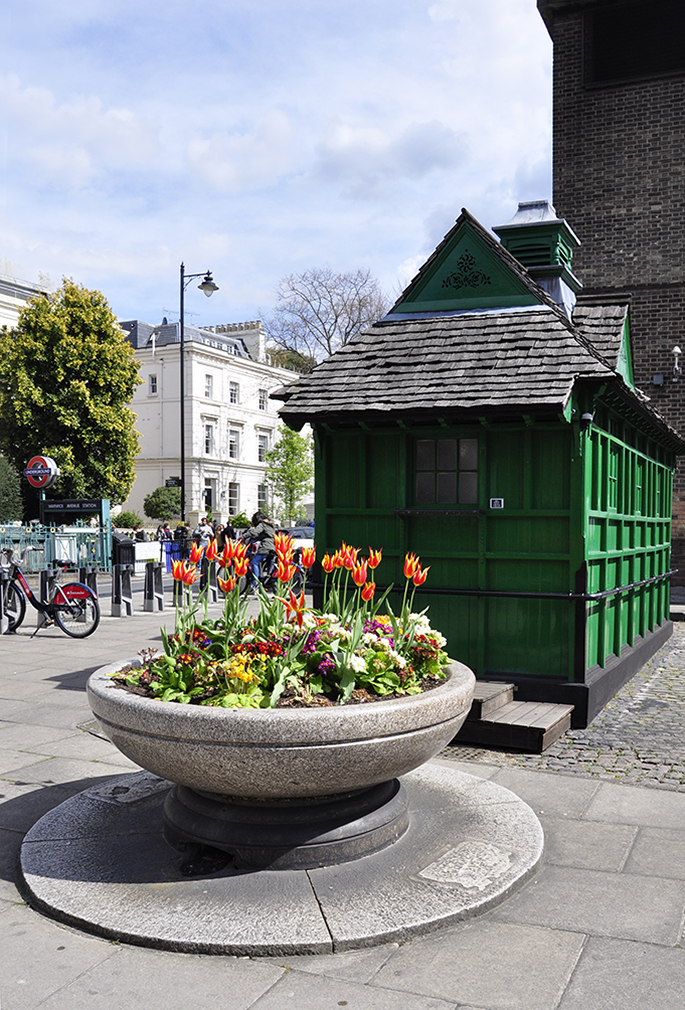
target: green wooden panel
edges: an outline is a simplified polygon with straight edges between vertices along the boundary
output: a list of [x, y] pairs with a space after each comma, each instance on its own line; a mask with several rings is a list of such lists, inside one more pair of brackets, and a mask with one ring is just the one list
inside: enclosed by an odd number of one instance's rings
[[488, 517], [488, 553], [507, 552], [532, 553], [544, 555], [557, 554], [567, 555], [569, 551], [569, 517], [536, 516], [530, 513], [525, 516], [512, 516], [491, 513]]
[[559, 430], [544, 430], [532, 429], [532, 485], [531, 504], [533, 509], [542, 509], [555, 510], [568, 509], [570, 505], [570, 478], [571, 430], [560, 426]]
[[402, 501], [404, 496], [403, 476], [404, 470], [401, 464], [401, 456], [404, 452], [404, 438], [398, 433], [386, 433], [381, 437], [366, 437], [366, 466], [367, 508], [396, 508], [398, 501]]
[[505, 509], [520, 509], [524, 507], [523, 493], [524, 481], [524, 469], [523, 464], [524, 442], [520, 431], [505, 431], [492, 434], [488, 441], [488, 488], [487, 497], [504, 498]]
[[517, 561], [516, 560], [487, 561], [487, 588], [491, 590], [531, 592], [569, 592], [569, 565], [561, 561], [535, 560]]
[[406, 520], [409, 546], [413, 552], [422, 555], [428, 553], [438, 555], [445, 554], [474, 553], [478, 551], [479, 517], [471, 515], [459, 516], [453, 515], [446, 516], [412, 517]]
[[326, 470], [328, 492], [327, 497], [329, 506], [334, 502], [336, 507], [359, 507], [364, 504], [360, 499], [362, 465], [363, 461], [363, 435], [354, 433], [342, 435], [328, 440]]
[[565, 601], [496, 599], [490, 599], [487, 613], [485, 670], [490, 673], [520, 673], [559, 679], [569, 679], [569, 667], [570, 645], [573, 626], [573, 610]]

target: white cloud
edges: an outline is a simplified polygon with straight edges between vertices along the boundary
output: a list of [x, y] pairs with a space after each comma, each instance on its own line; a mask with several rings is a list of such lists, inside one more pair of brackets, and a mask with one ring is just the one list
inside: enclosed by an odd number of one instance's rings
[[339, 126], [318, 146], [318, 163], [313, 172], [323, 179], [344, 185], [344, 195], [357, 199], [368, 200], [383, 196], [385, 187], [390, 183], [402, 180], [420, 180], [435, 171], [455, 170], [465, 160], [467, 148], [466, 138], [440, 122], [434, 120], [421, 123], [412, 123], [394, 136], [378, 128]]
[[188, 144], [188, 157], [190, 164], [217, 189], [234, 192], [273, 185], [290, 170], [294, 162], [293, 130], [287, 115], [278, 110], [273, 110], [260, 118], [250, 130], [217, 132], [207, 138], [195, 138]]

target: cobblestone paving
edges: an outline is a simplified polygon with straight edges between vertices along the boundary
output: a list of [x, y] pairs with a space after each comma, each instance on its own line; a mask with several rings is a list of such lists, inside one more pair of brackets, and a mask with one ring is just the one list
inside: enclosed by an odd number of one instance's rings
[[570, 731], [541, 755], [489, 750], [467, 746], [450, 746], [439, 756], [446, 758], [561, 772], [685, 792], [685, 623], [675, 623], [673, 636], [643, 669], [625, 685], [586, 729]]

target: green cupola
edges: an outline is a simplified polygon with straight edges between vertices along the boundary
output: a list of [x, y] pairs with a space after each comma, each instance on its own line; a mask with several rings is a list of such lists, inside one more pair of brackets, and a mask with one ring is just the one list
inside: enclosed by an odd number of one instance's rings
[[554, 207], [546, 200], [519, 203], [518, 211], [509, 222], [493, 229], [500, 239], [502, 244], [527, 270], [529, 274], [560, 306], [567, 316], [571, 318], [577, 295], [583, 286], [571, 269], [574, 250], [582, 244], [565, 219], [558, 218]]

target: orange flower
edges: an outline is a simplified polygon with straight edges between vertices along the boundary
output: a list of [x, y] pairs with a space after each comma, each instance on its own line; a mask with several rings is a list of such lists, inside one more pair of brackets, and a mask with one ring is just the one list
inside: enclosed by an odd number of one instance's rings
[[327, 553], [324, 557], [322, 561], [322, 566], [325, 572], [329, 574], [334, 570], [335, 566], [335, 556], [332, 556]]
[[359, 548], [355, 548], [345, 545], [345, 550], [343, 554], [343, 561], [344, 567], [351, 572], [357, 563], [357, 559], [359, 552]]
[[368, 565], [370, 569], [375, 569], [380, 563], [382, 559], [382, 549], [376, 550], [369, 547], [369, 554]]
[[404, 566], [404, 574], [407, 579], [411, 579], [419, 568], [420, 566], [420, 559], [418, 558], [413, 554], [406, 554]]
[[291, 589], [289, 593], [290, 600], [278, 597], [275, 598], [284, 604], [288, 618], [289, 620], [291, 612], [294, 616], [299, 628], [301, 628], [303, 623], [303, 615], [305, 607], [304, 589], [298, 599]]
[[196, 568], [189, 568], [184, 565], [183, 568], [182, 580], [185, 585], [190, 586], [197, 580], [198, 576], [198, 572]]
[[217, 543], [215, 539], [210, 539], [207, 545], [205, 555], [208, 561], [215, 561], [218, 556]]
[[172, 573], [174, 580], [178, 581], [182, 581], [182, 569], [183, 565], [182, 561], [178, 560], [172, 560], [171, 564], [172, 568]]
[[361, 592], [361, 596], [364, 601], [369, 602], [373, 597], [375, 592], [376, 586], [375, 582], [367, 582]]
[[367, 578], [367, 562], [364, 560], [355, 565], [352, 571], [352, 577], [355, 584], [359, 587], [364, 586]]
[[199, 563], [202, 557], [203, 549], [199, 544], [193, 543], [189, 555], [189, 559], [190, 563], [194, 565]]
[[311, 568], [316, 559], [316, 551], [315, 547], [302, 547], [302, 564], [305, 569]]
[[426, 580], [427, 574], [431, 566], [427, 566], [426, 568], [422, 570], [418, 567], [413, 576], [413, 582], [415, 586], [419, 586], [423, 584]]
[[224, 593], [228, 593], [232, 591], [235, 587], [237, 580], [235, 577], [231, 577], [229, 576], [226, 580], [218, 576], [217, 579], [219, 586]]
[[274, 538], [275, 550], [279, 560], [286, 561], [291, 561], [292, 559], [294, 546], [292, 538], [282, 533], [275, 533]]
[[278, 565], [277, 576], [278, 581], [285, 583], [289, 582], [292, 578], [297, 568], [288, 560], [279, 559]]
[[344, 555], [342, 549], [338, 549], [333, 557], [334, 564], [335, 568], [342, 568], [344, 565]]
[[247, 557], [236, 558], [234, 565], [234, 572], [237, 577], [242, 577], [246, 575], [249, 564]]

